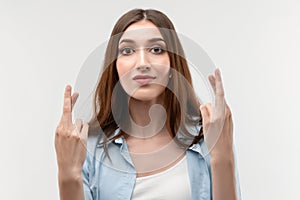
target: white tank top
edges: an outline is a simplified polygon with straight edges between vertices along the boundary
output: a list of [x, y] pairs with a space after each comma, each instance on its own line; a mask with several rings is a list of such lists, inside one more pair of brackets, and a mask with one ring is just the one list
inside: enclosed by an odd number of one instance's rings
[[191, 198], [191, 194], [189, 176], [187, 166], [187, 161], [185, 155], [180, 161], [170, 168], [166, 170], [159, 173], [147, 176], [141, 177], [136, 178], [136, 182], [134, 188], [131, 200], [188, 200]]

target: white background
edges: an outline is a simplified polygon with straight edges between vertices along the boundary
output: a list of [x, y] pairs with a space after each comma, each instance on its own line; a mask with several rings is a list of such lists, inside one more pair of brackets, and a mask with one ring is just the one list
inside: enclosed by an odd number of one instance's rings
[[0, 166], [0, 199], [58, 199], [57, 170], [54, 146], [54, 132], [61, 115], [64, 88], [66, 84], [74, 85], [81, 66], [90, 53], [102, 42], [107, 39], [117, 18], [130, 9], [135, 8], [156, 8], [166, 13], [174, 23], [178, 31], [190, 37], [205, 49], [208, 54], [222, 71], [227, 99], [234, 114], [235, 138], [243, 199], [254, 200], [264, 200], [299, 199], [300, 165], [298, 157], [300, 151], [299, 106], [300, 98], [299, 89], [300, 81], [298, 77], [300, 65], [299, 55], [300, 51], [300, 1], [280, 0], [250, 0], [246, 1], [236, 0], [204, 0], [198, 1], [150, 0], [74, 1], [4, 1], [0, 0], [0, 85], [1, 89], [0, 118], [1, 125]]

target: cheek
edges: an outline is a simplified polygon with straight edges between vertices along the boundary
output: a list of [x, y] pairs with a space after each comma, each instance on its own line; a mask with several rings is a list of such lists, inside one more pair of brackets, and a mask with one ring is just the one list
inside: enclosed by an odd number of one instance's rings
[[118, 74], [120, 83], [122, 87], [126, 92], [127, 94], [131, 96], [131, 95], [135, 89], [130, 78], [131, 73], [130, 72], [132, 71], [132, 67], [133, 65], [127, 61], [125, 61], [121, 59], [120, 59], [116, 61], [116, 67]]
[[128, 66], [128, 62], [124, 62], [124, 61], [118, 59], [116, 62], [116, 66], [119, 77], [120, 78], [126, 74], [126, 72], [128, 72], [130, 67]]
[[165, 53], [165, 54], [156, 58], [155, 61], [157, 64], [162, 66], [169, 67], [170, 65], [170, 61], [169, 57], [167, 53]]
[[169, 80], [170, 68], [170, 62], [168, 57], [165, 58], [160, 61], [162, 62], [159, 62], [156, 69], [155, 69], [157, 73], [159, 78], [158, 83], [159, 81], [162, 85], [166, 86]]

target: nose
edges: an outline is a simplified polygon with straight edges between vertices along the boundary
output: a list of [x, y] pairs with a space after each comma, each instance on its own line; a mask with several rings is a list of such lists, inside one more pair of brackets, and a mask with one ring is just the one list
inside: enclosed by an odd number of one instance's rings
[[137, 60], [136, 65], [137, 70], [146, 71], [150, 70], [151, 64], [150, 66], [149, 60], [146, 54], [148, 54], [145, 51], [145, 49], [140, 49], [137, 58], [138, 56]]

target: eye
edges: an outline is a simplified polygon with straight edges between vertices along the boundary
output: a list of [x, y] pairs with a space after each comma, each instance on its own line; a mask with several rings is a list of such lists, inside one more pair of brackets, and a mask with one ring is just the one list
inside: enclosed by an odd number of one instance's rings
[[165, 50], [161, 47], [158, 46], [156, 47], [151, 48], [151, 52], [155, 54], [160, 54], [164, 52]]
[[125, 55], [130, 55], [135, 52], [134, 51], [133, 49], [129, 47], [126, 47], [122, 49], [119, 51], [120, 54]]

